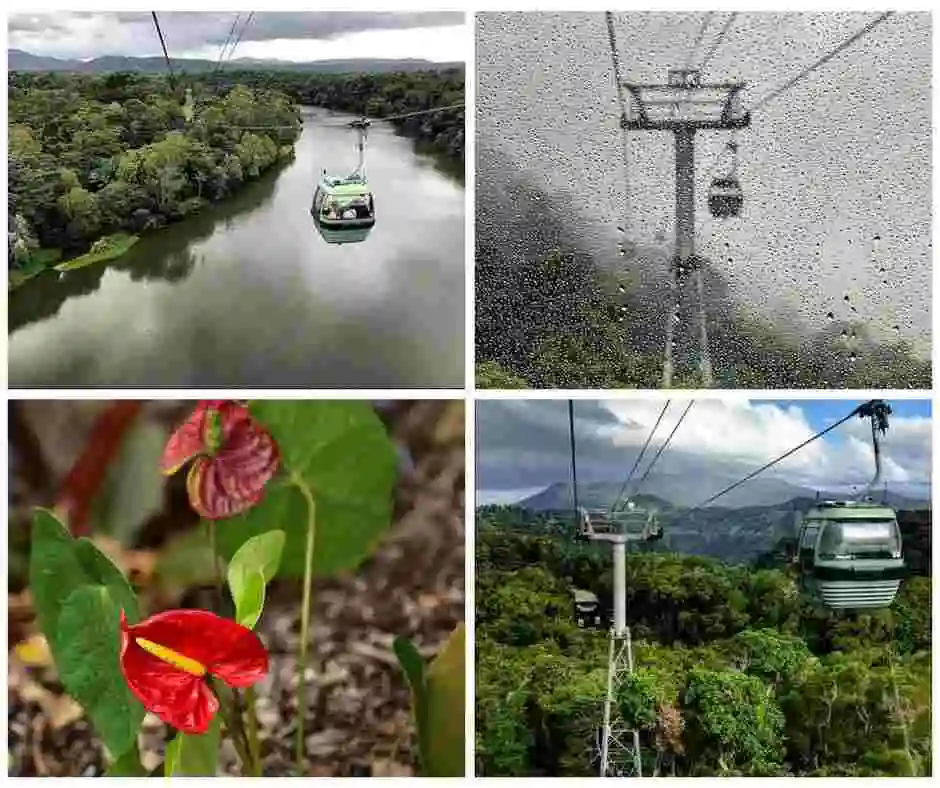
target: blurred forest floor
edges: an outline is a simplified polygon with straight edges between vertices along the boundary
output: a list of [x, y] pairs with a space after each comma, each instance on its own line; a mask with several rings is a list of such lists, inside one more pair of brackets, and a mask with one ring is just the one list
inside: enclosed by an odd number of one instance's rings
[[[304, 704], [308, 776], [409, 776], [414, 774], [416, 746], [409, 691], [391, 648], [396, 635], [409, 636], [426, 658], [434, 655], [464, 616], [464, 408], [462, 402], [402, 401], [375, 405], [402, 453], [393, 525], [379, 549], [355, 573], [314, 583], [311, 658]], [[106, 761], [102, 746], [80, 708], [62, 691], [42, 637], [37, 635], [27, 581], [30, 512], [34, 506], [50, 506], [69, 470], [88, 442], [91, 429], [109, 403], [97, 401], [31, 401], [10, 403], [9, 631], [9, 776], [95, 776], [104, 773]], [[112, 493], [108, 509], [92, 511], [92, 537], [127, 573], [139, 591], [147, 614], [174, 607], [211, 607], [212, 591], [205, 572], [205, 552], [194, 547], [196, 516], [188, 509], [184, 474], [178, 474], [156, 491], [158, 496], [131, 534], [119, 524], [99, 534], [98, 521], [113, 523], [130, 511], [140, 515], [145, 494]], [[265, 777], [290, 774], [297, 707], [294, 686], [301, 600], [300, 584], [278, 580], [270, 586], [265, 612], [256, 629], [271, 653], [271, 671], [257, 689]], [[157, 447], [191, 410], [192, 402], [153, 401], [145, 404], [135, 420], [149, 429]], [[148, 713], [140, 742], [144, 767], [157, 767], [172, 731]], [[238, 763], [231, 742], [223, 742], [219, 774], [237, 775]]]

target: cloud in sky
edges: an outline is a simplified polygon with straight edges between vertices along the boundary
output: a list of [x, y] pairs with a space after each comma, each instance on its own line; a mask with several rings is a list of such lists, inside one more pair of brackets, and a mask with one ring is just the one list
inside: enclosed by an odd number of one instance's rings
[[[837, 417], [848, 414], [858, 401], [787, 403], [709, 399], [697, 400], [656, 465], [655, 474], [692, 474], [712, 480], [716, 491], [785, 453], [835, 421], [833, 405], [838, 405]], [[537, 488], [570, 480], [570, 450], [566, 401], [524, 400], [489, 400], [476, 403], [478, 503], [518, 501]], [[662, 410], [665, 400], [576, 400], [574, 406], [579, 481], [618, 481], [625, 478]], [[867, 482], [873, 474], [874, 463], [869, 421], [855, 418], [768, 470], [765, 475], [812, 488], [835, 490]], [[931, 427], [929, 401], [894, 403], [895, 413], [883, 441], [883, 477], [896, 491], [915, 490], [922, 494], [930, 479]], [[685, 410], [686, 401], [671, 402], [639, 468], [641, 474]]]
[[[326, 12], [318, 13], [262, 12], [254, 14], [239, 43], [234, 57], [304, 61], [353, 58], [416, 58], [440, 62], [466, 59], [471, 34], [462, 12]], [[37, 55], [79, 59], [88, 59], [104, 55], [151, 56], [162, 54], [150, 13], [37, 12], [11, 14], [8, 23], [8, 45]], [[172, 57], [216, 59], [235, 21], [237, 12], [157, 12]], [[247, 20], [248, 12], [241, 12], [237, 30]]]

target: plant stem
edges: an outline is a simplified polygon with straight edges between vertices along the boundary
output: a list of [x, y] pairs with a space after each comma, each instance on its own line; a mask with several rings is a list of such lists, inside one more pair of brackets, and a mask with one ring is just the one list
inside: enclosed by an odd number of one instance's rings
[[304, 723], [306, 712], [306, 674], [309, 640], [309, 632], [312, 588], [312, 567], [314, 555], [316, 528], [316, 515], [315, 502], [311, 491], [302, 478], [294, 476], [293, 481], [305, 498], [308, 506], [308, 525], [305, 558], [304, 579], [301, 618], [301, 629], [300, 652], [298, 661], [297, 718], [296, 741], [296, 764], [298, 776], [303, 776], [305, 769], [305, 750]]
[[[231, 707], [227, 704], [224, 697], [217, 691], [220, 703], [220, 711], [232, 738], [235, 747], [241, 761], [244, 772], [249, 775], [255, 775], [261, 767], [255, 756], [256, 751], [246, 733], [244, 719], [241, 712], [240, 696], [237, 689], [231, 692]], [[224, 581], [220, 557], [217, 549], [215, 520], [206, 520], [209, 546], [212, 554], [214, 570], [214, 583], [216, 595], [216, 613], [222, 616], [224, 609]], [[250, 721], [255, 721], [253, 705], [249, 717]]]
[[222, 615], [224, 604], [224, 596], [223, 589], [224, 583], [220, 558], [216, 548], [216, 535], [215, 522], [212, 520], [206, 520], [209, 546], [212, 555], [214, 570], [214, 583], [215, 587], [217, 608], [216, 613]]
[[219, 712], [232, 739], [233, 744], [242, 763], [243, 772], [252, 774], [252, 760], [249, 747], [237, 714], [225, 701], [223, 694], [219, 691], [219, 687], [215, 685], [214, 690], [220, 702]]
[[247, 718], [247, 730], [248, 744], [254, 767], [253, 776], [258, 777], [262, 777], [262, 768], [256, 704], [256, 695], [254, 686], [248, 686], [245, 691], [245, 695]]

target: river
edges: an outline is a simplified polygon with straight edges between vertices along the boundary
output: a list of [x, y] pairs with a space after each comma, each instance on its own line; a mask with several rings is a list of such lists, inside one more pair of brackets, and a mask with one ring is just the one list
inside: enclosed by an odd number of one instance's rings
[[315, 183], [323, 169], [344, 174], [356, 165], [355, 135], [339, 123], [350, 118], [321, 109], [303, 108], [304, 125], [293, 162], [245, 187], [238, 195], [196, 216], [147, 235], [122, 259], [65, 273], [44, 273], [9, 294], [9, 379], [11, 387], [133, 387], [462, 388], [464, 379], [465, 193], [463, 182], [433, 157], [416, 152], [412, 140], [396, 135], [390, 125], [376, 122], [369, 135], [368, 177], [375, 196], [377, 222], [365, 243], [329, 245], [319, 236], [309, 212]]

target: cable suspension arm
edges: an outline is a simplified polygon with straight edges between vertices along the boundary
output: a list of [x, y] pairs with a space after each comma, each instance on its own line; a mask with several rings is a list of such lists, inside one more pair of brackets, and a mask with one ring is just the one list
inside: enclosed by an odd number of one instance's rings
[[799, 82], [864, 36], [895, 13], [891, 11], [883, 13], [876, 19], [848, 38], [809, 67], [780, 87], [776, 89], [762, 99], [750, 109], [751, 114], [756, 111], [791, 88]]

